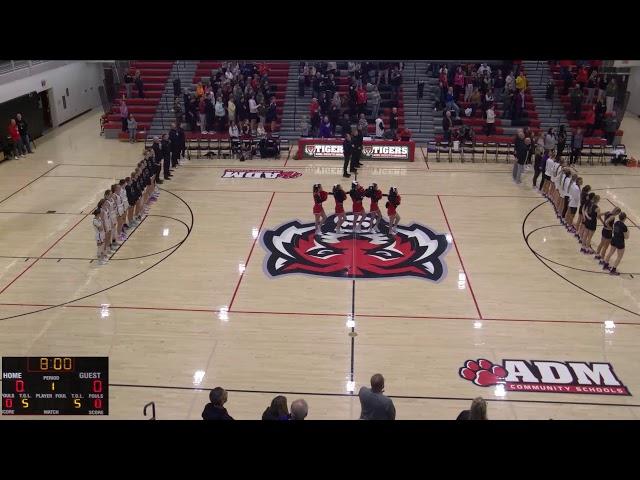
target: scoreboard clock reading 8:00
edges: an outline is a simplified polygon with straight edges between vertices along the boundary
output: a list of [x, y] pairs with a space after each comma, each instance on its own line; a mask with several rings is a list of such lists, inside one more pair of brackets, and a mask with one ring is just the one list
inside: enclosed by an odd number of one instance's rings
[[2, 415], [108, 415], [108, 357], [2, 357]]

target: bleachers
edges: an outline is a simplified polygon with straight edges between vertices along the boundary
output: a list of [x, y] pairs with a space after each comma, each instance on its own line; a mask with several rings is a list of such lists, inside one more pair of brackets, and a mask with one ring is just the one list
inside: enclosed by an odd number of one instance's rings
[[[268, 74], [269, 84], [271, 85], [276, 102], [276, 110], [277, 114], [276, 127], [273, 133], [279, 132], [284, 112], [284, 104], [289, 72], [289, 62], [264, 62], [268, 69]], [[222, 65], [222, 61], [201, 60], [197, 65], [193, 80], [194, 85], [210, 78], [213, 70], [219, 69]], [[265, 99], [265, 106], [268, 106], [270, 99]], [[269, 133], [270, 125], [268, 124], [264, 127]], [[254, 61], [253, 64], [260, 64], [263, 62]]]
[[[137, 90], [134, 85], [132, 89], [132, 94], [134, 98], [126, 99], [128, 110], [134, 117], [138, 123], [138, 138], [143, 140], [150, 127], [161, 97], [163, 93], [173, 65], [174, 61], [133, 61], [130, 65], [130, 70], [133, 76], [136, 70], [140, 70], [144, 86], [144, 92], [145, 98], [137, 98]], [[105, 126], [105, 138], [113, 138], [128, 139], [128, 133], [121, 131], [122, 127], [119, 112], [119, 100], [126, 96], [126, 87], [122, 81], [119, 91], [108, 115], [108, 121]]]
[[[569, 89], [573, 89], [577, 84], [575, 76], [579, 68], [574, 60], [561, 60], [556, 63], [549, 62], [549, 67], [556, 89], [559, 93], [560, 101], [567, 116], [570, 129], [573, 133], [579, 127], [585, 129], [587, 125], [585, 120], [587, 111], [592, 108], [597, 98], [597, 90], [593, 98], [593, 102], [589, 103], [585, 102], [588, 92], [586, 87], [582, 90], [583, 98], [583, 102], [581, 112], [580, 119], [575, 118], [575, 115], [571, 107], [571, 99], [570, 94], [564, 94], [565, 83], [561, 76], [562, 67], [566, 67], [572, 74], [572, 79], [569, 85]], [[599, 68], [603, 65], [603, 60], [589, 60], [587, 67]], [[594, 130], [594, 137], [604, 137], [605, 133], [602, 129]], [[621, 138], [623, 134], [623, 130], [618, 130], [615, 136]]]

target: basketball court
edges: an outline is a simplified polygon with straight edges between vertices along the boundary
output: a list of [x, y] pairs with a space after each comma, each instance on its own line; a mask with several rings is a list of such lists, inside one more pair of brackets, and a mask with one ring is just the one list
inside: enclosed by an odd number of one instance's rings
[[[386, 377], [386, 394], [393, 397], [399, 419], [453, 419], [479, 394], [489, 401], [488, 414], [494, 419], [640, 419], [640, 358], [636, 350], [640, 340], [640, 194], [640, 168], [582, 165], [577, 171], [600, 194], [603, 211], [619, 206], [628, 214], [630, 235], [618, 278], [604, 273], [593, 258], [580, 254], [578, 242], [559, 225], [551, 205], [531, 185], [531, 171], [519, 186], [512, 183], [510, 163], [439, 163], [419, 150], [415, 162], [366, 162], [357, 179], [365, 187], [375, 181], [384, 193], [394, 184], [402, 195], [400, 230], [405, 241], [382, 247], [386, 252], [373, 254], [375, 239], [363, 237], [364, 245], [347, 236], [339, 248], [326, 253], [326, 243], [306, 250], [282, 243], [313, 223], [311, 185], [321, 183], [328, 192], [336, 182], [348, 190], [350, 181], [341, 177], [341, 163], [330, 160], [295, 160], [295, 150], [276, 160], [193, 159], [177, 169], [147, 216], [105, 266], [97, 265], [91, 210], [113, 181], [129, 175], [141, 157], [143, 146], [98, 137], [99, 112], [86, 114], [39, 140], [36, 154], [0, 164], [0, 351], [3, 356], [109, 356], [111, 419], [141, 419], [144, 404], [155, 401], [158, 419], [199, 419], [210, 389], [220, 385], [229, 391], [228, 412], [236, 419], [258, 419], [275, 394], [285, 394], [290, 402], [303, 396], [309, 403], [309, 419], [357, 419], [361, 410], [356, 391], [378, 371]], [[467, 361], [483, 359], [500, 365], [504, 360], [597, 363], [608, 364], [625, 393], [525, 390], [524, 386], [476, 385], [460, 374]], [[290, 178], [222, 178], [229, 169], [298, 172]], [[381, 255], [397, 255], [409, 262], [407, 275], [399, 268], [383, 269]], [[436, 238], [445, 248], [429, 253], [430, 267], [415, 246]], [[625, 141], [640, 131], [636, 118], [625, 123]], [[313, 255], [292, 260], [291, 249]], [[350, 275], [338, 270], [347, 262], [353, 267]], [[333, 197], [329, 197], [324, 211], [333, 213]], [[331, 255], [346, 257], [335, 262], [324, 261]], [[627, 141], [631, 154], [637, 156], [638, 148]], [[299, 265], [290, 272], [285, 268], [295, 260]], [[592, 240], [598, 246], [600, 227]]]

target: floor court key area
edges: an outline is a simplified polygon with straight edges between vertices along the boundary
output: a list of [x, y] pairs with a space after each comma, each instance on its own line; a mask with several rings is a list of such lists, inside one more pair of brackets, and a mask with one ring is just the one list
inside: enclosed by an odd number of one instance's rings
[[[364, 188], [375, 182], [385, 194], [394, 185], [401, 195], [399, 235], [333, 234], [328, 224], [320, 237], [314, 237], [312, 186], [318, 182], [329, 192], [335, 183], [351, 188], [336, 160], [295, 160], [295, 151], [274, 160], [193, 159], [178, 167], [143, 221], [103, 266], [96, 263], [91, 211], [106, 188], [130, 173], [142, 156], [142, 146], [98, 137], [99, 113], [87, 113], [42, 138], [34, 155], [0, 164], [0, 354], [7, 357], [32, 356], [109, 357], [109, 419], [143, 419], [142, 406], [154, 400], [158, 419], [199, 419], [210, 389], [220, 385], [229, 391], [228, 411], [236, 419], [258, 419], [275, 394], [307, 399], [310, 419], [357, 419], [361, 410], [356, 393], [378, 371], [386, 377], [385, 393], [393, 398], [399, 419], [453, 419], [479, 394], [488, 400], [490, 419], [637, 419], [640, 415], [640, 357], [636, 354], [640, 338], [640, 168], [579, 165], [579, 175], [599, 193], [603, 211], [618, 206], [627, 213], [630, 235], [618, 278], [604, 273], [594, 258], [580, 253], [577, 241], [560, 225], [549, 202], [531, 187], [532, 171], [525, 172], [522, 185], [513, 184], [510, 163], [437, 163], [418, 148], [416, 162], [366, 162], [357, 179]], [[290, 178], [223, 178], [226, 170], [269, 169], [300, 172]], [[332, 219], [334, 203], [331, 195], [323, 208]], [[634, 125], [625, 125], [625, 136], [633, 136]], [[599, 226], [592, 242], [601, 240]]]

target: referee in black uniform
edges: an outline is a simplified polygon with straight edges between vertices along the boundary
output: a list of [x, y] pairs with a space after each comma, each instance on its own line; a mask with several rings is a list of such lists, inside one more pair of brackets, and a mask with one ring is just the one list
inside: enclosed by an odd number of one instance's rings
[[361, 132], [354, 127], [351, 134], [352, 140], [353, 150], [351, 158], [350, 172], [357, 172], [357, 168], [361, 167], [362, 165], [360, 162], [363, 146], [363, 137]]
[[351, 136], [349, 133], [346, 133], [344, 137], [343, 146], [344, 161], [343, 166], [343, 177], [348, 178], [351, 176], [347, 169], [351, 160], [353, 150], [353, 146]]

